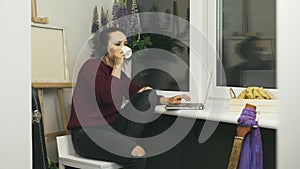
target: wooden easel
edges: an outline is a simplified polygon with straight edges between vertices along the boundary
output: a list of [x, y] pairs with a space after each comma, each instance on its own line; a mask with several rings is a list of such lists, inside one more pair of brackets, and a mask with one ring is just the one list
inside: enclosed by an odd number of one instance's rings
[[48, 18], [46, 17], [42, 18], [37, 16], [37, 5], [36, 0], [31, 0], [32, 10], [32, 22], [37, 23], [47, 24], [48, 22]]
[[37, 89], [41, 107], [41, 112], [44, 126], [46, 127], [45, 122], [44, 101], [43, 94], [45, 89], [55, 89], [57, 90], [58, 102], [59, 100], [60, 113], [62, 121], [63, 126], [63, 130], [49, 133], [46, 133], [45, 128], [44, 129], [45, 138], [50, 137], [55, 137], [60, 135], [64, 135], [68, 134], [67, 125], [68, 122], [64, 99], [63, 93], [63, 89], [66, 88], [72, 88], [73, 86], [73, 84], [69, 82], [33, 82], [32, 85], [32, 87]]

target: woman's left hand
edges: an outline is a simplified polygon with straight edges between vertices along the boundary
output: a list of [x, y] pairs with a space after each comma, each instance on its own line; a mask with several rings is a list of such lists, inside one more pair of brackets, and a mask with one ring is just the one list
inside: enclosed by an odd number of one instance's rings
[[139, 90], [138, 89], [138, 93], [140, 93], [146, 90], [151, 90], [153, 89], [149, 86], [146, 86], [144, 87]]

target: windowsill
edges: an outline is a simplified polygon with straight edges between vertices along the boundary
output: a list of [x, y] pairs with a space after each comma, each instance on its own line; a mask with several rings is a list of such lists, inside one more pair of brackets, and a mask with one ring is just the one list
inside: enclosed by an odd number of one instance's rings
[[[210, 99], [208, 100], [206, 108], [203, 110], [166, 110], [164, 105], [160, 105], [156, 106], [156, 112], [158, 113], [176, 116], [192, 118], [207, 120], [223, 122], [228, 123], [237, 124], [237, 120], [242, 112], [230, 112], [229, 109], [229, 99], [225, 99], [213, 98], [215, 99]], [[259, 126], [263, 128], [276, 129], [278, 128], [278, 113], [259, 113], [257, 116]]]

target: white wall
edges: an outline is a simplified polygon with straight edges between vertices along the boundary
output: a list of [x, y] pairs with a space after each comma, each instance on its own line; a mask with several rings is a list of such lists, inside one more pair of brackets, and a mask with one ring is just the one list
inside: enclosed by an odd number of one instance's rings
[[277, 149], [278, 159], [278, 169], [286, 169], [299, 168], [300, 148], [299, 121], [300, 117], [299, 104], [299, 100], [300, 92], [299, 87], [300, 81], [298, 71], [299, 73], [300, 56], [299, 52], [300, 28], [299, 9], [300, 1], [296, 0], [277, 0], [277, 29], [278, 73], [278, 86], [280, 93], [280, 105], [279, 117], [280, 123], [278, 131]]
[[0, 18], [1, 22], [0, 35], [0, 68], [1, 86], [0, 91], [1, 95], [0, 108], [0, 127], [1, 131], [0, 146], [0, 168], [7, 169], [15, 169], [19, 168], [26, 169], [31, 169], [31, 121], [31, 103], [30, 62], [30, 13], [30, 1], [0, 1]]
[[[48, 17], [49, 25], [57, 26], [62, 28], [65, 30], [66, 42], [66, 47], [67, 63], [70, 75], [69, 77], [72, 78], [73, 74], [73, 69], [80, 51], [84, 44], [91, 35], [91, 28], [93, 16], [93, 11], [96, 4], [98, 6], [99, 18], [102, 5], [105, 10], [109, 8], [109, 14], [111, 14], [112, 0], [37, 0], [37, 12], [38, 16], [43, 17]], [[45, 104], [45, 128], [47, 133], [62, 130], [62, 126], [61, 121], [59, 107], [55, 90], [45, 90], [44, 96]], [[48, 155], [53, 161], [57, 162], [57, 157], [56, 142], [54, 138], [47, 138], [47, 145]], [[69, 89], [64, 91], [65, 98], [67, 111], [69, 112], [70, 110], [71, 90]]]
[[112, 0], [37, 0], [37, 8], [38, 6], [37, 12], [39, 16], [48, 17], [50, 25], [53, 25], [61, 27], [65, 29], [66, 37], [66, 42], [68, 62], [68, 66], [71, 74], [80, 50], [90, 35], [92, 22], [93, 12], [95, 5], [98, 5], [99, 19], [102, 5], [105, 9], [109, 9], [111, 15]]

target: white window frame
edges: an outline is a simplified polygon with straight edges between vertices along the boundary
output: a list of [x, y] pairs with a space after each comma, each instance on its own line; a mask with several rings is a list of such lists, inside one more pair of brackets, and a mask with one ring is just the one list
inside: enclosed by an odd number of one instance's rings
[[[213, 44], [213, 48], [217, 50], [217, 33], [219, 33], [217, 26], [217, 0], [204, 0], [206, 5], [207, 12], [205, 22], [207, 33], [207, 36], [209, 41], [212, 46]], [[216, 57], [210, 57], [209, 60], [208, 64], [213, 66], [213, 80], [212, 84], [213, 88], [213, 93], [212, 97], [217, 98], [230, 98], [229, 87], [223, 86], [217, 86], [217, 61]], [[231, 87], [236, 93], [240, 93], [245, 88], [241, 87]], [[278, 89], [268, 89], [266, 90], [271, 91], [277, 98], [278, 93]], [[278, 66], [278, 61], [277, 64]]]

